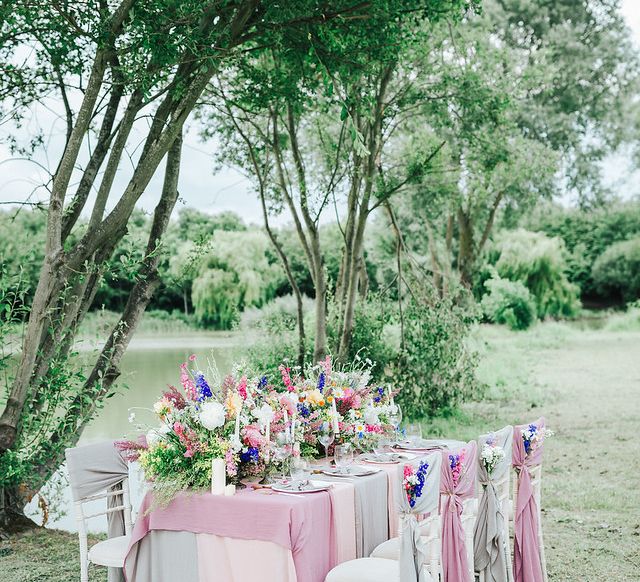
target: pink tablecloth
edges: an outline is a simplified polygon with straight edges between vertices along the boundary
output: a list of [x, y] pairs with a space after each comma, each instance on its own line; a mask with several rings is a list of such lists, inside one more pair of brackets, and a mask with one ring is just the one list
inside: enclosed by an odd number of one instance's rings
[[[148, 573], [153, 570], [144, 562], [153, 560], [153, 552], [138, 553], [138, 546], [149, 532], [163, 530], [201, 534], [212, 534], [218, 537], [271, 542], [291, 551], [298, 582], [323, 582], [327, 573], [337, 562], [337, 542], [331, 497], [327, 492], [302, 495], [285, 495], [248, 491], [229, 497], [206, 494], [181, 494], [166, 507], [149, 510], [152, 504], [152, 494], [145, 495], [133, 533], [125, 565], [125, 570], [128, 582], [153, 582]], [[206, 578], [190, 581], [180, 578], [185, 582], [202, 582]], [[255, 560], [253, 556], [247, 556], [247, 560]], [[149, 556], [141, 560], [142, 555]]]

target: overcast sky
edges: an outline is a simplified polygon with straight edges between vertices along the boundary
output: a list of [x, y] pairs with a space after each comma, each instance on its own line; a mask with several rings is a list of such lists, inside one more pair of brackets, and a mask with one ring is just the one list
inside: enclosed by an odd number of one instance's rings
[[[261, 223], [260, 208], [247, 180], [238, 172], [226, 169], [214, 175], [212, 155], [214, 144], [201, 142], [194, 130], [187, 133], [179, 186], [180, 193], [185, 205], [197, 207], [203, 211], [214, 213], [229, 210], [239, 213], [248, 222]], [[45, 179], [46, 174], [33, 163], [13, 160], [5, 146], [0, 145], [0, 201], [47, 200], [47, 192], [36, 187]], [[626, 197], [637, 195], [638, 172], [632, 174], [626, 155], [618, 155], [607, 161], [604, 168], [607, 181]], [[30, 127], [42, 126], [51, 127], [48, 149], [52, 157], [62, 148], [64, 141], [64, 123], [46, 109], [35, 112], [23, 131], [27, 135]], [[622, 11], [640, 48], [640, 0], [622, 0]], [[147, 211], [152, 211], [161, 186], [161, 172], [157, 174], [138, 204]], [[122, 171], [115, 184], [116, 191], [126, 185], [128, 172]], [[49, 160], [43, 155], [37, 161], [50, 168], [55, 167], [56, 159]]]

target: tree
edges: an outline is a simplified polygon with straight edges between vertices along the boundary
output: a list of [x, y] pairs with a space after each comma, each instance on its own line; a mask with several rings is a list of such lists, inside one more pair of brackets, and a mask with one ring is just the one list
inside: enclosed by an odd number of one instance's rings
[[[204, 130], [205, 137], [215, 136], [224, 144], [220, 151], [222, 161], [233, 164], [252, 178], [262, 205], [266, 230], [281, 260], [298, 304], [299, 362], [304, 358], [305, 334], [302, 309], [302, 296], [288, 257], [270, 225], [270, 216], [285, 212], [292, 221], [312, 279], [315, 299], [314, 360], [321, 360], [329, 350], [327, 334], [327, 305], [329, 289], [319, 222], [332, 209], [337, 215], [343, 245], [339, 274], [333, 292], [340, 331], [332, 348], [338, 359], [346, 359], [353, 330], [356, 301], [367, 291], [364, 245], [366, 225], [372, 215], [385, 201], [424, 173], [442, 146], [437, 146], [425, 153], [422, 149], [409, 166], [397, 162], [392, 153], [397, 128], [422, 96], [425, 89], [412, 76], [411, 67], [415, 62], [420, 38], [430, 31], [398, 7], [394, 23], [377, 23], [358, 40], [367, 50], [351, 55], [348, 61], [336, 61], [317, 51], [311, 51], [307, 59], [292, 59], [284, 54], [261, 56], [235, 70], [232, 79], [216, 77], [210, 86], [203, 116], [212, 127]], [[471, 3], [451, 2], [440, 6], [434, 3], [421, 15], [434, 21], [444, 17], [459, 18]], [[256, 80], [269, 79], [270, 83], [262, 83], [262, 91], [256, 90]], [[382, 30], [389, 38], [382, 45], [377, 40]]]
[[637, 77], [637, 58], [616, 2], [602, 0], [580, 3], [565, 1], [547, 3], [487, 0], [482, 13], [472, 16], [455, 29], [443, 26], [436, 30], [425, 60], [436, 52], [440, 66], [432, 69], [432, 81], [449, 99], [426, 102], [411, 130], [411, 141], [445, 139], [444, 162], [439, 173], [432, 172], [396, 209], [401, 225], [421, 215], [427, 226], [421, 247], [441, 287], [446, 283], [452, 262], [465, 286], [470, 286], [481, 255], [497, 221], [510, 225], [542, 199], [569, 192], [586, 202], [600, 200], [606, 195], [599, 178], [599, 161], [629, 135], [625, 128], [630, 100]]
[[[91, 2], [34, 5], [23, 1], [0, 4], [0, 59], [7, 64], [0, 80], [1, 120], [19, 122], [26, 110], [54, 95], [64, 106], [67, 131], [65, 147], [50, 180], [44, 257], [21, 347], [20, 360], [0, 418], [0, 463], [4, 469], [0, 483], [0, 529], [9, 529], [23, 523], [22, 506], [62, 463], [65, 447], [73, 445], [102, 402], [112, 393], [121, 358], [158, 283], [158, 267], [163, 235], [176, 202], [182, 127], [215, 72], [223, 73], [226, 64], [274, 47], [295, 57], [312, 49], [328, 55], [355, 51], [355, 47], [338, 39], [356, 39], [372, 23], [394, 22], [395, 14], [383, 0], [337, 2], [329, 9], [319, 0], [304, 0], [285, 4], [260, 0], [205, 3], [193, 0], [172, 0]], [[97, 291], [107, 261], [124, 234], [135, 206], [165, 156], [165, 177], [139, 273], [120, 318], [85, 378], [61, 379], [61, 371], [67, 370], [75, 334]], [[143, 142], [130, 157], [133, 167], [123, 192], [114, 192], [114, 178], [134, 141], [134, 127], [143, 132]], [[88, 226], [80, 231], [81, 213], [89, 214]], [[32, 58], [19, 58], [27, 46]], [[76, 386], [69, 394], [63, 386]], [[22, 147], [13, 140], [11, 144], [16, 150]]]

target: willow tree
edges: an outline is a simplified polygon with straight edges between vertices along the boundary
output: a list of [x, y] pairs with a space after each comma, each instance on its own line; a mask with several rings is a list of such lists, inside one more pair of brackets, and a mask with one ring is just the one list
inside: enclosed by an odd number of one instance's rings
[[[392, 3], [380, 0], [344, 0], [327, 5], [319, 0], [303, 0], [285, 3], [263, 0], [208, 2], [197, 0], [91, 0], [81, 3], [38, 3], [20, 1], [0, 3], [0, 59], [4, 63], [0, 83], [1, 121], [18, 124], [27, 111], [57, 99], [67, 128], [65, 145], [48, 182], [47, 224], [44, 258], [22, 339], [18, 365], [11, 383], [4, 387], [4, 404], [0, 420], [0, 529], [10, 530], [26, 524], [22, 511], [25, 503], [47, 480], [63, 461], [65, 447], [73, 445], [96, 411], [113, 392], [121, 358], [158, 283], [157, 269], [163, 236], [176, 201], [183, 125], [214, 74], [224, 74], [228, 62], [239, 63], [244, 56], [272, 50], [303, 56], [312, 50], [327, 54], [348, 54], [355, 46], [340, 39], [358, 39], [351, 31], [368, 29], [371, 23], [395, 19]], [[151, 231], [136, 281], [121, 316], [87, 373], [72, 366], [70, 358], [77, 330], [92, 303], [108, 259], [126, 232], [132, 211], [165, 157], [164, 182], [155, 210]], [[114, 187], [116, 173], [130, 168], [124, 189]], [[416, 8], [447, 3], [426, 0]], [[89, 217], [86, 229], [78, 219], [81, 215]], [[12, 140], [9, 130], [2, 137]]]
[[[263, 54], [232, 69], [231, 75], [213, 77], [201, 115], [209, 125], [204, 131], [206, 137], [215, 136], [223, 145], [218, 151], [221, 162], [233, 164], [252, 179], [262, 206], [265, 227], [281, 261], [298, 304], [299, 362], [304, 360], [305, 341], [302, 296], [287, 256], [270, 222], [273, 215], [284, 214], [292, 221], [313, 282], [315, 298], [314, 360], [321, 360], [330, 349], [342, 361], [349, 355], [358, 297], [366, 294], [367, 285], [363, 251], [366, 226], [372, 214], [394, 195], [427, 171], [442, 145], [414, 152], [401, 162], [395, 155], [398, 131], [421, 99], [437, 97], [429, 93], [415, 67], [424, 36], [429, 34], [429, 23], [448, 18], [455, 22], [469, 10], [474, 2], [430, 2], [419, 12], [417, 3], [389, 3], [395, 18], [384, 22], [374, 20], [370, 29], [357, 31], [359, 50], [350, 53], [348, 59], [335, 59], [320, 51], [310, 50], [305, 59], [286, 53]], [[335, 345], [328, 346], [327, 322], [329, 289], [320, 234], [320, 222], [330, 213], [335, 213], [343, 242], [340, 270], [334, 291], [337, 337]]]

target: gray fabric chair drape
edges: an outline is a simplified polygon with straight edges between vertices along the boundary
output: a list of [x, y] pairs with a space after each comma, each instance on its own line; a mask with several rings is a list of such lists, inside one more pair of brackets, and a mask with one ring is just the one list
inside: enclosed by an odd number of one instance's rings
[[[399, 563], [401, 582], [424, 582], [425, 578], [423, 566], [426, 559], [427, 549], [421, 537], [417, 516], [437, 511], [440, 493], [440, 480], [442, 455], [440, 451], [399, 465], [399, 471], [401, 471], [400, 488], [396, 488], [395, 499], [402, 525]], [[402, 473], [405, 465], [410, 464], [417, 470], [421, 463], [425, 462], [429, 463], [421, 496], [417, 498], [413, 509], [410, 505], [402, 484], [403, 480]]]
[[[480, 484], [477, 519], [474, 530], [474, 562], [475, 572], [484, 572], [485, 582], [510, 582], [511, 576], [506, 550], [506, 542], [504, 534], [504, 522], [508, 517], [503, 514], [495, 484], [509, 472], [511, 465], [513, 434], [513, 426], [507, 426], [497, 432], [483, 435], [478, 440], [478, 477]], [[493, 470], [490, 476], [480, 457], [482, 448], [490, 437], [494, 438], [496, 445], [501, 447], [505, 452], [505, 458]]]
[[[111, 491], [122, 490], [122, 480], [128, 476], [128, 465], [111, 441], [68, 449], [65, 452], [73, 500], [77, 502], [81, 499], [107, 490]], [[107, 513], [108, 531], [109, 538], [125, 535], [124, 515], [122, 511]], [[108, 582], [125, 582], [122, 570], [118, 568], [108, 568]], [[122, 495], [116, 495], [108, 498], [107, 507], [114, 507], [122, 504]]]

